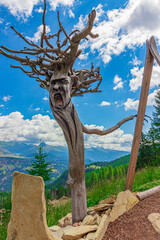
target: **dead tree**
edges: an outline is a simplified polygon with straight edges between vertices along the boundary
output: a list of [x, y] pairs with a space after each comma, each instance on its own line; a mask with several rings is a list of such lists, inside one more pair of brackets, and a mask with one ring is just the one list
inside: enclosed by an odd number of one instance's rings
[[[45, 16], [46, 10], [46, 0], [44, 0], [44, 8], [42, 22], [43, 20], [43, 31], [41, 36], [40, 45], [38, 45], [27, 39], [13, 27], [11, 27], [15, 33], [27, 43], [29, 47], [26, 47], [22, 50], [12, 50], [5, 46], [1, 46], [0, 53], [1, 54], [9, 58], [17, 60], [22, 66], [17, 66], [11, 65], [11, 67], [20, 69], [30, 77], [35, 79], [40, 82], [40, 86], [49, 92], [49, 99], [50, 107], [55, 118], [62, 129], [69, 149], [69, 173], [67, 183], [69, 186], [71, 191], [72, 215], [73, 223], [78, 222], [83, 220], [87, 213], [85, 177], [84, 146], [83, 132], [89, 134], [93, 134], [104, 135], [112, 132], [120, 127], [124, 123], [134, 118], [135, 116], [128, 117], [122, 120], [114, 126], [107, 130], [103, 131], [95, 129], [88, 129], [81, 123], [71, 99], [74, 96], [82, 96], [86, 93], [100, 93], [99, 86], [102, 80], [100, 73], [99, 68], [94, 69], [93, 63], [90, 70], [85, 69], [79, 70], [75, 70], [73, 67], [75, 61], [82, 52], [78, 48], [82, 39], [88, 39], [88, 37], [95, 38], [99, 36], [92, 33], [92, 29], [96, 15], [96, 11], [94, 9], [89, 15], [87, 24], [85, 28], [81, 30], [75, 30], [69, 34], [67, 33], [62, 25], [58, 14], [59, 31], [52, 35], [47, 35], [46, 32]], [[60, 41], [60, 35], [62, 36], [63, 33], [64, 39], [62, 43]], [[56, 48], [52, 43], [52, 39], [56, 40]], [[26, 66], [30, 67], [30, 71], [25, 69]], [[97, 83], [93, 89], [93, 83]], [[23, 55], [26, 57], [21, 57]]]

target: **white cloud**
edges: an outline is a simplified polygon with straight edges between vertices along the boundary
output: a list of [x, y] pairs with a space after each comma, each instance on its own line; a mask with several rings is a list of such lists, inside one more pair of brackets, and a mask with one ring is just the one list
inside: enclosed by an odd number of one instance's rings
[[[37, 30], [37, 31], [34, 35], [33, 37], [28, 37], [27, 35], [27, 39], [29, 39], [29, 40], [34, 42], [38, 42], [38, 40], [40, 40], [42, 32], [43, 32], [43, 25], [40, 25]], [[49, 26], [46, 26], [46, 33], [49, 33], [51, 30]]]
[[[44, 117], [40, 114], [34, 115], [31, 120], [23, 118], [25, 117], [19, 112], [12, 112], [11, 114], [4, 116], [0, 116], [0, 141], [23, 141], [34, 144], [39, 143], [39, 139], [40, 139], [48, 144], [55, 146], [67, 146], [61, 129], [55, 120], [46, 115]], [[109, 149], [129, 151], [131, 146], [132, 138], [133, 138], [131, 134], [125, 134], [120, 128], [114, 132], [110, 134], [105, 136], [89, 135], [85, 134], [84, 139], [85, 137], [85, 147], [103, 147]], [[104, 131], [104, 126], [89, 125], [85, 125], [86, 127], [91, 128], [96, 128]]]
[[4, 106], [2, 103], [0, 106], [1, 107], [3, 108]]
[[[110, 134], [102, 136], [93, 135], [89, 135], [85, 134], [84, 140], [85, 138], [85, 147], [89, 148], [92, 147], [102, 147], [106, 149], [118, 150], [125, 151], [130, 151], [133, 138], [132, 134], [124, 134], [124, 131], [120, 129], [117, 129], [117, 130], [113, 132]], [[94, 128], [102, 130], [104, 130], [104, 127], [102, 126], [89, 125], [85, 125], [88, 129]]]
[[49, 98], [45, 96], [43, 99], [44, 101], [48, 101], [49, 99]]
[[122, 78], [121, 78], [117, 75], [114, 77], [114, 81], [113, 81], [115, 85], [113, 88], [113, 90], [119, 89], [123, 89], [123, 85]]
[[[32, 12], [34, 7], [44, 1], [40, 0], [4, 0], [0, 0], [0, 5], [2, 5], [8, 8], [11, 14], [19, 19], [19, 18], [23, 18], [25, 20], [32, 15]], [[51, 7], [51, 9], [55, 11], [58, 6], [62, 5], [67, 7], [71, 7], [73, 5], [74, 1], [75, 0], [49, 0], [49, 3]], [[43, 11], [42, 7], [39, 8], [34, 11], [40, 12], [39, 13], [43, 12]]]
[[[141, 87], [142, 83], [144, 67], [140, 68], [137, 66], [132, 69], [131, 68], [131, 73], [133, 77], [130, 81], [129, 87], [130, 85], [130, 90], [134, 92], [134, 91], [138, 90], [139, 87]], [[160, 81], [160, 67], [158, 65], [154, 65], [153, 67], [151, 80], [150, 87], [150, 88], [154, 88], [154, 87], [159, 85]]]
[[142, 62], [140, 60], [139, 61], [135, 55], [135, 58], [130, 62], [129, 63], [133, 64], [135, 66], [140, 65]]
[[5, 102], [9, 101], [12, 97], [13, 96], [11, 96], [7, 95], [9, 96], [5, 96], [1, 99]]
[[24, 19], [29, 18], [27, 17], [31, 16], [33, 9], [34, 5], [36, 5], [40, 2], [42, 1], [40, 0], [26, 0], [28, 1], [24, 0], [0, 0], [0, 5], [2, 5], [8, 8], [12, 15], [16, 16], [17, 18], [21, 18], [20, 17]]
[[105, 12], [102, 8], [103, 7], [102, 4], [100, 4], [95, 8], [96, 12], [96, 16], [95, 23], [99, 21], [101, 16], [102, 16], [106, 13]]
[[89, 52], [88, 53], [82, 54], [78, 57], [80, 58], [78, 59], [85, 60], [88, 58]]
[[102, 103], [98, 106], [110, 106], [112, 104], [106, 101], [102, 101]]
[[35, 12], [42, 13], [43, 11], [42, 7], [41, 7], [37, 9], [35, 9]]
[[39, 111], [41, 109], [39, 108], [35, 108], [35, 111]]
[[[133, 49], [136, 47], [141, 47], [146, 41], [150, 36], [154, 35], [158, 40], [160, 45], [160, 23], [159, 25], [160, 19], [160, 0], [154, 0], [156, 1], [148, 0], [129, 0], [128, 4], [123, 8], [115, 9], [107, 11], [107, 16], [105, 20], [97, 22], [92, 31], [99, 34], [99, 37], [95, 39], [91, 39], [86, 46], [86, 48], [90, 46], [92, 53], [96, 49], [104, 62], [104, 63], [108, 63], [112, 59], [112, 55], [118, 55], [127, 49]], [[81, 16], [77, 25], [78, 26], [84, 26], [84, 24], [86, 17]]]
[[74, 24], [73, 30], [78, 29], [79, 30], [83, 30], [81, 29], [85, 28], [88, 17], [88, 16], [87, 14], [84, 18], [82, 14], [81, 16], [80, 14], [79, 21], [75, 26]]
[[[129, 97], [125, 103], [124, 102], [125, 111], [130, 110], [138, 110], [139, 100], [135, 100], [130, 98]], [[157, 93], [157, 90], [154, 91], [154, 92], [148, 95], [147, 106], [153, 106], [155, 103], [155, 97]]]
[[55, 1], [51, 0], [48, 0], [53, 11], [54, 10], [55, 11], [58, 6], [62, 5], [68, 7], [74, 6], [73, 5], [73, 4], [75, 0], [53, 0]]
[[71, 18], [75, 18], [75, 16], [72, 10], [70, 9], [68, 10], [69, 14], [70, 19]]
[[2, 24], [4, 20], [1, 18], [0, 19], [0, 24]]

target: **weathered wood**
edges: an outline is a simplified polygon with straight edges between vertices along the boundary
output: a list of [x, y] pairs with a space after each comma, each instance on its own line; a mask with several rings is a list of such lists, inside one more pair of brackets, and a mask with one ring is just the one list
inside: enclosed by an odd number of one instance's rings
[[153, 188], [142, 192], [136, 194], [136, 195], [140, 201], [141, 200], [142, 200], [148, 197], [149, 197], [154, 194], [158, 192], [160, 192], [160, 185], [158, 186]]
[[133, 140], [131, 153], [129, 165], [127, 175], [126, 181], [125, 190], [129, 189], [131, 191], [134, 179], [134, 178], [136, 166], [138, 154], [140, 142], [142, 130], [144, 119], [147, 101], [150, 83], [154, 59], [149, 49], [149, 41], [147, 40], [146, 44], [147, 48], [145, 65], [144, 70], [144, 72], [142, 84], [140, 97], [138, 111], [135, 129], [134, 136]]
[[50, 92], [50, 107], [55, 118], [62, 129], [68, 146], [69, 152], [69, 173], [67, 183], [70, 188], [71, 192], [72, 214], [72, 219], [73, 223], [82, 221], [87, 214], [86, 190], [85, 181], [85, 172], [84, 151], [84, 142], [82, 128], [81, 123], [78, 116], [74, 106], [70, 100], [68, 106], [66, 101], [66, 106], [65, 109], [57, 108], [54, 105], [54, 98]]

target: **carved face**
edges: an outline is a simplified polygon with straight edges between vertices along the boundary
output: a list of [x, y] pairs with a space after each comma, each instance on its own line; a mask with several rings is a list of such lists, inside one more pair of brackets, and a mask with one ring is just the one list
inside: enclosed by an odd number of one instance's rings
[[72, 85], [71, 82], [71, 78], [67, 76], [63, 77], [65, 78], [57, 79], [53, 80], [49, 90], [50, 94], [50, 98], [52, 102], [53, 107], [56, 108], [62, 108], [66, 107], [69, 102], [70, 102], [71, 94], [71, 89]]

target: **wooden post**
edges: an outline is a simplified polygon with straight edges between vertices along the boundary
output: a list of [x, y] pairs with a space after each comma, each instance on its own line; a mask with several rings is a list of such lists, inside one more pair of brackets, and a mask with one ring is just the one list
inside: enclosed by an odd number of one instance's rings
[[149, 49], [149, 42], [147, 39], [146, 44], [147, 50], [146, 54], [146, 58], [145, 63], [144, 72], [141, 90], [139, 105], [138, 110], [136, 123], [132, 147], [129, 165], [127, 175], [126, 181], [125, 190], [130, 189], [128, 190], [132, 190], [132, 186], [133, 184], [136, 166], [139, 148], [141, 137], [142, 130], [144, 119], [147, 101], [150, 83], [152, 71], [153, 66], [154, 58], [151, 53]]

